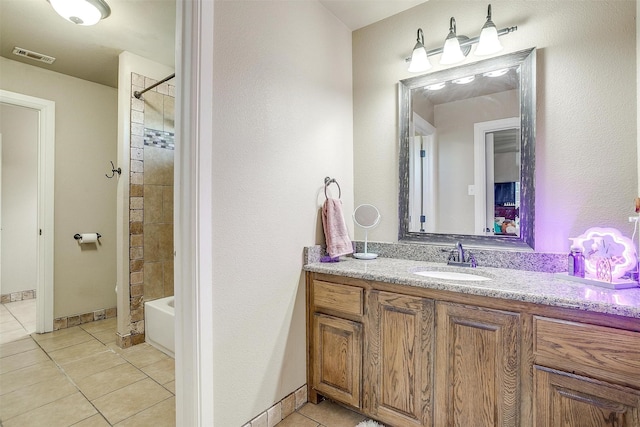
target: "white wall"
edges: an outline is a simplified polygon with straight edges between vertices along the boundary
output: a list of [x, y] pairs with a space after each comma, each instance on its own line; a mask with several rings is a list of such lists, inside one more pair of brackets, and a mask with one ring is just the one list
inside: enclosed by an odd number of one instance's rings
[[[493, 20], [499, 28], [517, 24], [518, 32], [500, 38], [505, 48], [502, 54], [533, 47], [538, 47], [537, 66], [536, 224], [536, 251], [566, 252], [570, 238], [593, 226], [615, 226], [629, 235], [633, 231], [626, 218], [633, 213], [633, 198], [637, 195], [638, 181], [636, 115], [636, 2], [560, 1], [537, 2], [515, 0], [493, 2]], [[403, 59], [411, 53], [417, 27], [425, 29], [425, 44], [428, 49], [440, 46], [447, 33], [450, 16], [456, 17], [458, 34], [477, 36], [486, 17], [486, 4], [470, 1], [436, 1], [428, 2], [353, 33], [354, 103], [354, 144], [356, 203], [372, 203], [379, 207], [384, 219], [371, 236], [373, 240], [397, 242], [398, 226], [397, 212], [398, 200], [397, 81], [411, 76]], [[434, 70], [441, 69], [436, 55], [433, 59]]]
[[[116, 228], [115, 201], [117, 181], [106, 179], [105, 174], [110, 171], [110, 160], [114, 160], [116, 155], [117, 104], [116, 89], [6, 59], [0, 57], [0, 88], [56, 102], [56, 113], [54, 231], [55, 235], [54, 262], [54, 318], [90, 312], [94, 310], [116, 306], [115, 282]], [[74, 233], [98, 232], [102, 234], [101, 244], [94, 247], [80, 247], [73, 237]]]
[[23, 107], [0, 103], [0, 133], [2, 140], [0, 147], [2, 151], [2, 187], [0, 191], [2, 212], [1, 261], [0, 294], [5, 294], [36, 289], [37, 281], [37, 232], [38, 228], [37, 215], [38, 190], [37, 186], [38, 166], [38, 130], [39, 122], [38, 111]]
[[211, 220], [213, 236], [213, 347], [214, 413], [216, 426], [240, 426], [306, 382], [305, 313], [305, 291], [302, 264], [303, 247], [321, 242], [319, 209], [324, 199], [323, 182], [325, 176], [336, 178], [341, 187], [345, 213], [348, 219], [353, 208], [351, 32], [318, 2], [282, 1], [258, 1], [228, 2], [215, 2], [213, 54], [214, 63], [213, 96], [213, 216]]

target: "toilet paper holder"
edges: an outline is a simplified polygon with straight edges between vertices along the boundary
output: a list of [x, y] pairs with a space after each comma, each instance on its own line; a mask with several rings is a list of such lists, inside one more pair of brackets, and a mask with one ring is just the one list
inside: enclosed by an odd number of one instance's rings
[[[77, 233], [73, 236], [75, 240], [80, 240], [82, 239], [82, 235], [79, 233]], [[96, 233], [98, 239], [100, 239], [102, 237], [100, 233]]]

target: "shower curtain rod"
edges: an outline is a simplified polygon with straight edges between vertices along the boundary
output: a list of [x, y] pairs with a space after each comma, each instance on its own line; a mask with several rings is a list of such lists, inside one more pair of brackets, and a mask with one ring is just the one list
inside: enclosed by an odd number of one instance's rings
[[138, 98], [139, 100], [142, 95], [142, 94], [169, 80], [174, 78], [175, 77], [175, 73], [148, 87], [141, 91], [135, 91], [134, 93], [134, 97]]

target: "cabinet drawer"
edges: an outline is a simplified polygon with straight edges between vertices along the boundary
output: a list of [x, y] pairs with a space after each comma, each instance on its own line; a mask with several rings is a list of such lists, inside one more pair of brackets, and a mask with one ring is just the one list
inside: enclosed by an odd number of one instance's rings
[[534, 352], [536, 363], [609, 381], [636, 387], [640, 387], [640, 333], [540, 317], [534, 317]]
[[313, 302], [316, 309], [325, 309], [340, 312], [347, 314], [359, 316], [363, 316], [363, 289], [358, 287], [313, 280]]

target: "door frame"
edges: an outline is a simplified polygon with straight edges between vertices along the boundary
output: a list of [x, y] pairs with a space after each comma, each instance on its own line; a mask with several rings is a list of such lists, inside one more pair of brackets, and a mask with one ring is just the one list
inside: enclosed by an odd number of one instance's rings
[[[438, 195], [436, 182], [437, 178], [437, 162], [435, 158], [437, 154], [437, 129], [414, 111], [410, 127], [410, 136], [409, 143], [413, 161], [410, 164], [410, 187], [414, 187], [409, 200], [409, 209], [412, 232], [418, 230], [430, 233], [435, 233], [437, 228], [437, 217], [435, 207]], [[423, 134], [423, 147], [417, 146], [415, 142], [416, 131]], [[427, 223], [424, 230], [420, 230], [420, 218], [422, 213], [427, 217]], [[427, 169], [428, 173], [419, 176], [418, 172], [421, 166]], [[425, 150], [425, 157], [420, 156], [420, 150]]]
[[520, 129], [521, 122], [519, 117], [512, 117], [503, 119], [474, 123], [474, 170], [475, 210], [475, 217], [474, 222], [476, 235], [487, 235], [484, 232], [487, 222], [486, 214], [487, 210], [486, 201], [486, 180], [487, 176], [486, 169], [487, 162], [486, 157], [486, 145], [485, 134], [507, 129], [517, 128]]
[[37, 215], [38, 219], [37, 272], [36, 297], [36, 332], [41, 333], [53, 331], [54, 281], [54, 200], [55, 159], [55, 102], [43, 99], [4, 90], [0, 90], [0, 103], [21, 106], [39, 111], [38, 154], [38, 172], [37, 187], [38, 210]]

